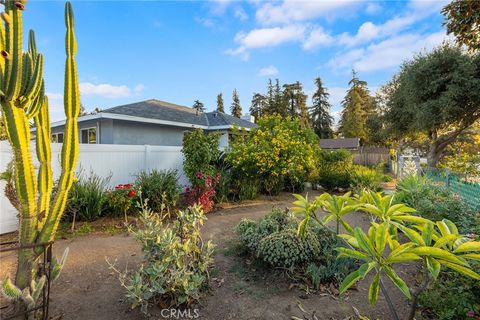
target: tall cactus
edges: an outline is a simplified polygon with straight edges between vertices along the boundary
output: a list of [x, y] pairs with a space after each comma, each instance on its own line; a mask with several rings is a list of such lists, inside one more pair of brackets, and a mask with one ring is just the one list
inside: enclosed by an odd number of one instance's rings
[[[62, 170], [55, 199], [51, 199], [53, 183], [51, 164], [50, 131], [48, 100], [45, 95], [43, 75], [43, 55], [37, 52], [33, 30], [29, 32], [28, 51], [22, 52], [23, 33], [22, 28], [22, 12], [25, 8], [25, 0], [14, 1], [5, 0], [5, 12], [0, 14], [3, 21], [0, 25], [0, 103], [8, 137], [13, 151], [15, 186], [18, 202], [20, 222], [19, 239], [20, 245], [38, 244], [53, 240], [73, 181], [73, 176], [78, 156], [78, 142], [77, 119], [80, 108], [80, 103], [76, 65], [75, 61], [76, 43], [74, 32], [74, 20], [71, 4], [67, 2], [65, 8], [66, 38], [65, 42], [66, 52], [64, 103], [66, 122], [61, 158]], [[33, 285], [32, 273], [35, 268], [35, 262], [42, 251], [39, 247], [35, 249], [23, 249], [19, 251], [15, 285], [21, 290]], [[30, 123], [33, 119], [36, 127], [36, 156], [40, 164], [39, 169], [35, 170], [30, 152]]]

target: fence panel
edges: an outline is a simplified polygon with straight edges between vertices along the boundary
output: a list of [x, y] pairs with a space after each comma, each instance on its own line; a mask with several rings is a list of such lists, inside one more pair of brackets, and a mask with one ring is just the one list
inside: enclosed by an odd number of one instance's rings
[[388, 163], [390, 159], [389, 149], [385, 148], [367, 147], [362, 147], [357, 151], [353, 152], [353, 163], [355, 164], [368, 166], [372, 165], [376, 165], [381, 162]]
[[[110, 176], [109, 188], [119, 184], [132, 182], [135, 178], [135, 175], [142, 171], [173, 169], [178, 170], [179, 176], [179, 183], [184, 186], [189, 182], [183, 171], [183, 155], [181, 152], [181, 147], [163, 146], [121, 145], [115, 145], [97, 144], [93, 145], [81, 144], [76, 172], [86, 175], [92, 172], [101, 177], [105, 178]], [[5, 186], [5, 182], [0, 181], [0, 234], [16, 230], [18, 222], [17, 213], [3, 193]], [[58, 178], [60, 174], [60, 169], [61, 144], [51, 143], [52, 157], [52, 167], [54, 179]], [[3, 172], [12, 158], [12, 151], [7, 141], [2, 141], [0, 144], [0, 172]], [[34, 156], [34, 166], [38, 168], [38, 161]], [[34, 146], [32, 145], [31, 152], [35, 154]]]

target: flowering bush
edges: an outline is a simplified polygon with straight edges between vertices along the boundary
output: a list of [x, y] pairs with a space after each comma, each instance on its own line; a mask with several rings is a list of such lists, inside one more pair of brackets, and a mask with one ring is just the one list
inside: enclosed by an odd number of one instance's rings
[[215, 168], [214, 163], [217, 159], [219, 155], [219, 133], [216, 132], [207, 134], [206, 135], [202, 129], [196, 129], [191, 132], [184, 133], [183, 146], [182, 151], [184, 155], [184, 171], [190, 182], [194, 187], [199, 183], [203, 183], [202, 179], [197, 178], [196, 174], [200, 172], [206, 175], [215, 175]]
[[189, 206], [196, 204], [200, 205], [202, 209], [205, 213], [211, 212], [214, 206], [215, 187], [219, 181], [219, 175], [211, 176], [213, 175], [207, 175], [200, 171], [194, 174], [194, 182], [192, 182], [193, 186], [191, 187], [187, 187], [185, 191], [186, 193], [186, 200]]
[[125, 222], [128, 222], [127, 217], [127, 213], [132, 205], [133, 200], [137, 193], [136, 192], [131, 184], [119, 184], [113, 190], [109, 191], [107, 196], [108, 200], [108, 204], [111, 209], [116, 212], [122, 212], [125, 217]]
[[237, 132], [237, 138], [231, 143], [231, 147], [227, 155], [227, 161], [243, 175], [252, 180], [261, 181], [263, 191], [275, 194], [285, 188], [297, 191], [301, 190], [308, 175], [315, 167], [315, 155], [319, 147], [318, 138], [312, 129], [301, 127], [298, 119], [286, 119], [277, 115], [262, 117], [258, 122], [258, 127], [247, 133]]

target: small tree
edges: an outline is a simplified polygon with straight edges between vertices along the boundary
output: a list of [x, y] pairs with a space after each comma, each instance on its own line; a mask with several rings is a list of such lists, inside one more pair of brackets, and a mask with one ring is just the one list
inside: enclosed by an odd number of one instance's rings
[[249, 111], [251, 115], [255, 117], [255, 121], [262, 116], [262, 115], [265, 111], [267, 104], [267, 98], [261, 94], [257, 93], [254, 93]]
[[205, 108], [203, 103], [198, 100], [195, 100], [193, 106], [192, 104], [192, 108], [196, 110], [196, 111], [200, 113], [205, 111]]
[[241, 117], [242, 113], [242, 109], [240, 104], [240, 100], [236, 89], [234, 89], [232, 96], [231, 114], [236, 117], [239, 118]]
[[223, 113], [225, 112], [224, 108], [224, 104], [223, 97], [222, 93], [219, 93], [217, 96], [217, 111]]

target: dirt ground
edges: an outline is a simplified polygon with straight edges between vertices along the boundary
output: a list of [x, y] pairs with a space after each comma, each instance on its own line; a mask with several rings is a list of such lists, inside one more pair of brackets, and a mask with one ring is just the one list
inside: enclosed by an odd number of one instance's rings
[[[198, 319], [224, 320], [229, 319], [263, 319], [267, 320], [294, 319], [292, 316], [302, 319], [313, 319], [312, 313], [319, 319], [347, 319], [355, 314], [353, 307], [358, 309], [360, 313], [373, 319], [391, 319], [384, 298], [381, 294], [376, 306], [370, 306], [367, 297], [368, 287], [366, 281], [359, 284], [356, 290], [350, 290], [346, 296], [338, 297], [327, 294], [308, 294], [298, 286], [292, 285], [288, 278], [264, 275], [256, 275], [255, 270], [242, 259], [231, 252], [231, 241], [235, 238], [233, 228], [242, 218], [259, 219], [276, 206], [282, 208], [289, 207], [292, 200], [290, 195], [285, 194], [279, 197], [222, 209], [209, 215], [202, 231], [205, 240], [211, 239], [216, 245], [215, 265], [212, 271], [212, 290], [191, 313], [192, 317], [199, 315]], [[124, 297], [125, 291], [120, 285], [116, 274], [110, 270], [107, 260], [113, 263], [121, 270], [137, 268], [142, 259], [142, 254], [140, 248], [132, 237], [125, 234], [108, 235], [100, 233], [95, 233], [55, 242], [54, 248], [55, 254], [60, 255], [66, 247], [70, 247], [70, 254], [61, 276], [52, 289], [50, 311], [51, 317], [71, 320], [80, 319], [112, 320], [119, 319], [144, 319], [138, 310], [131, 310]], [[401, 314], [405, 314], [408, 306], [398, 289], [387, 281], [386, 285], [397, 308]], [[0, 262], [0, 279], [11, 272], [15, 256], [2, 254]], [[410, 283], [415, 283], [415, 267], [407, 267], [400, 271], [400, 275]], [[368, 225], [368, 218], [360, 214], [353, 214], [346, 219], [353, 224]], [[150, 319], [163, 319], [158, 310], [153, 310], [157, 315]]]

